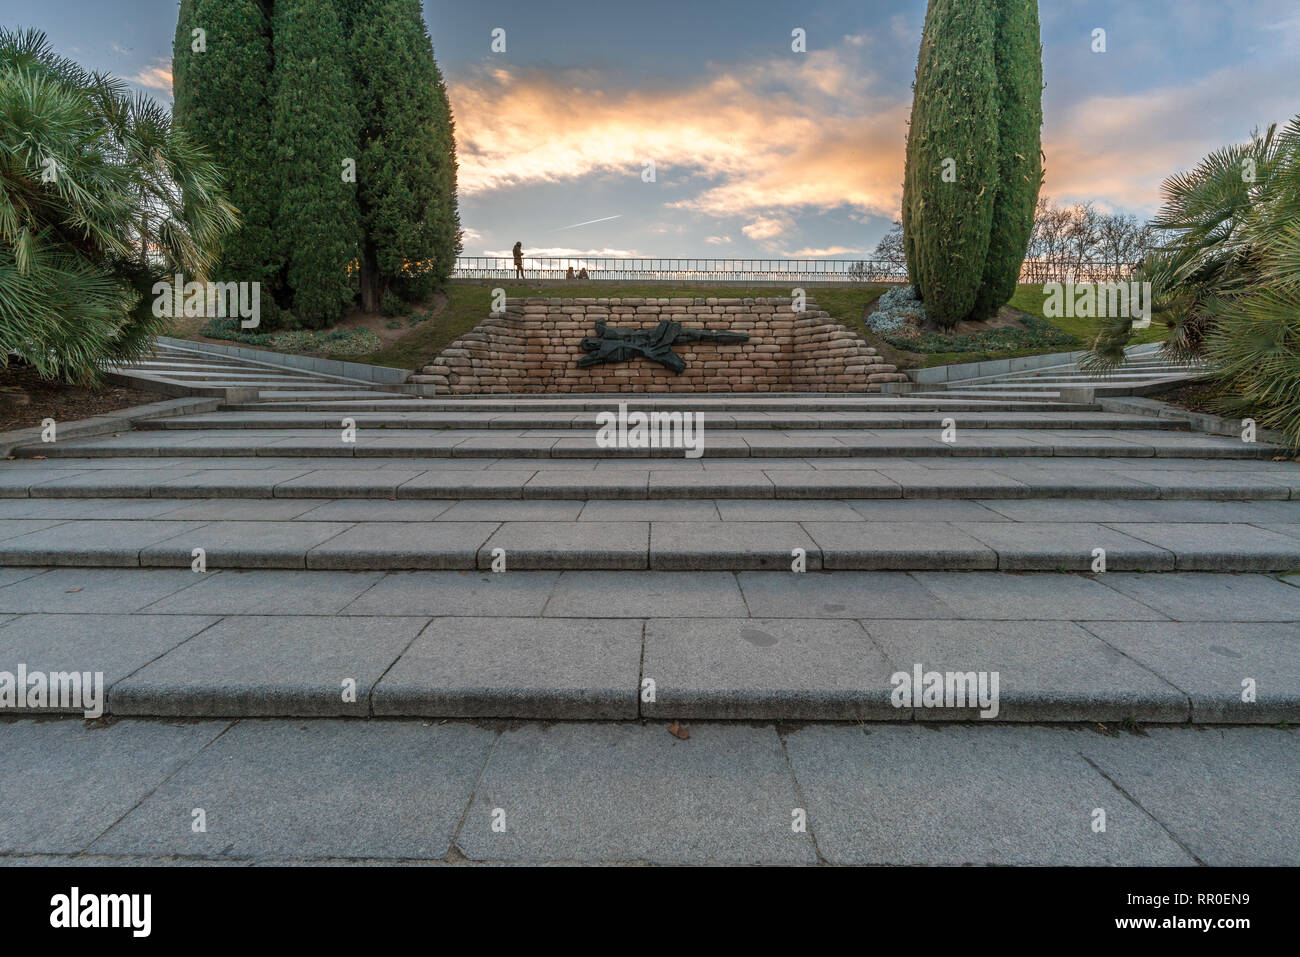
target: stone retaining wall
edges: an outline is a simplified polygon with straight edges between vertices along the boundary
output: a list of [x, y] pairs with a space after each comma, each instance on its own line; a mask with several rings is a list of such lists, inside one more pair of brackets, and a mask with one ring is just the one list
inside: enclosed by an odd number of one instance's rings
[[[908, 381], [860, 336], [808, 301], [805, 312], [794, 313], [790, 298], [722, 299], [508, 298], [505, 314], [491, 316], [446, 347], [431, 364], [407, 381], [424, 386], [423, 392], [462, 394], [503, 393], [682, 392], [879, 392], [883, 382]], [[686, 328], [747, 333], [749, 341], [735, 344], [693, 343], [673, 347], [688, 365], [680, 375], [642, 357], [580, 369], [576, 363], [585, 355], [579, 340], [593, 335], [598, 318], [617, 328], [653, 328], [662, 320], [680, 321]]]

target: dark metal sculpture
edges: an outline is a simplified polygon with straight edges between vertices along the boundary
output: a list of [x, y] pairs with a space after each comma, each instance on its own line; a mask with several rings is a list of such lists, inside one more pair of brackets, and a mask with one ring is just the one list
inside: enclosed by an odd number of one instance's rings
[[681, 323], [662, 319], [655, 328], [646, 330], [608, 328], [605, 321], [596, 321], [596, 337], [583, 337], [580, 345], [587, 354], [577, 362], [580, 367], [588, 367], [602, 363], [627, 361], [637, 356], [642, 356], [680, 374], [686, 367], [685, 361], [671, 349], [673, 345], [698, 342], [733, 343], [747, 342], [750, 337], [746, 333], [683, 329]]

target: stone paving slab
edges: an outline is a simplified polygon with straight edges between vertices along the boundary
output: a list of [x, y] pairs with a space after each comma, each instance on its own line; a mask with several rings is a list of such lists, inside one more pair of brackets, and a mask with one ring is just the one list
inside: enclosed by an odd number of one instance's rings
[[607, 619], [439, 618], [433, 621], [380, 679], [373, 692], [373, 710], [376, 715], [539, 718], [550, 719], [628, 719], [637, 717], [637, 693], [642, 645], [642, 622]]
[[[1087, 622], [1084, 627], [1133, 660], [1141, 662], [1191, 697], [1193, 720], [1204, 723], [1241, 723], [1264, 724], [1292, 721], [1300, 705], [1300, 624], [1174, 623], [1141, 626], [1128, 623]], [[1246, 683], [1252, 683], [1254, 701], [1244, 701]]]
[[109, 693], [113, 713], [135, 715], [233, 716], [246, 715], [305, 716], [369, 715], [369, 695], [375, 683], [425, 625], [425, 618], [289, 616], [234, 616], [225, 618], [198, 636], [114, 686]]
[[144, 499], [116, 499], [104, 498], [82, 499], [64, 499], [0, 498], [0, 516], [7, 518], [50, 519], [64, 520], [85, 519], [107, 520], [114, 519], [126, 520], [158, 518], [170, 515], [187, 506], [185, 502]]
[[23, 581], [41, 574], [45, 573], [47, 569], [37, 568], [2, 568], [0, 571], [0, 588]]
[[521, 489], [533, 475], [533, 472], [508, 471], [476, 472], [472, 471], [440, 470], [426, 472], [402, 484], [397, 490], [397, 499], [459, 499], [476, 498], [499, 499], [518, 499], [522, 497]]
[[0, 541], [14, 538], [61, 524], [61, 520], [0, 519]]
[[263, 522], [232, 522], [212, 522], [140, 549], [139, 560], [142, 566], [187, 567], [194, 561], [193, 549], [203, 548], [207, 570], [265, 568], [305, 568], [306, 554], [312, 549], [341, 535], [356, 526], [345, 523], [295, 521]]
[[387, 573], [348, 605], [345, 610], [348, 615], [473, 616], [500, 616], [517, 617], [541, 614], [560, 574], [555, 571], [537, 571], [508, 574], [474, 571], [415, 571]]
[[1253, 502], [1170, 500], [1132, 501], [1082, 501], [1063, 499], [1037, 499], [1012, 501], [1002, 499], [980, 503], [1009, 520], [1028, 522], [1076, 522], [1110, 524], [1121, 523], [1202, 523], [1206, 522], [1254, 524], [1300, 517], [1300, 502], [1282, 501]]
[[[1100, 576], [1098, 580], [1110, 588], [1129, 596], [1173, 620], [1239, 622], [1262, 621], [1287, 622], [1300, 621], [1300, 590], [1266, 575], [1239, 574], [1172, 573], [1159, 575], [1118, 573]], [[1099, 618], [1088, 613], [1079, 618]]]
[[[779, 738], [772, 730], [732, 724], [695, 725], [689, 741], [678, 741], [660, 726], [561, 724], [545, 727], [531, 725], [502, 733], [457, 836], [456, 844], [471, 860], [764, 864], [815, 863], [816, 857], [810, 835], [792, 830], [792, 810], [800, 805]], [[493, 831], [493, 821], [503, 815], [504, 831]]]
[[[1009, 727], [991, 735], [982, 727], [815, 727], [786, 734], [784, 740], [820, 853], [831, 864], [1004, 865], [1190, 865], [1196, 861], [1143, 810], [1117, 790], [1077, 752], [1095, 736], [1093, 732]], [[1106, 830], [1100, 834], [1092, 830], [1093, 814], [1098, 807], [1106, 812]], [[1116, 745], [1129, 745], [1127, 736]]]
[[[301, 500], [301, 504], [309, 504], [309, 510], [297, 516], [301, 520], [357, 523], [394, 521], [411, 522], [427, 522], [443, 517], [455, 503], [448, 500], [408, 501], [397, 501], [366, 499], [341, 499], [327, 501]], [[296, 503], [300, 501], [285, 499], [284, 504]]]
[[997, 567], [998, 554], [953, 524], [938, 522], [923, 524], [882, 522], [850, 524], [840, 523], [804, 522], [803, 527], [816, 543], [822, 554], [822, 569], [882, 570], [940, 569], [957, 570], [992, 569]]
[[823, 553], [801, 525], [788, 522], [652, 522], [650, 534], [649, 567], [656, 570], [771, 570], [792, 568], [794, 549], [803, 549], [807, 570], [821, 570]]
[[894, 499], [903, 497], [903, 489], [900, 484], [880, 472], [856, 470], [852, 471], [816, 471], [809, 475], [806, 471], [793, 471], [769, 469], [764, 473], [772, 483], [774, 497], [778, 499]]
[[895, 468], [885, 465], [880, 468], [880, 473], [902, 487], [902, 498], [915, 499], [977, 498], [1025, 498], [1032, 494], [1031, 486], [1008, 476], [989, 470], [946, 470], [920, 469], [915, 467]]
[[[0, 627], [0, 669], [13, 673], [20, 662], [29, 672], [58, 673], [101, 674], [104, 697], [97, 703], [106, 713], [108, 706], [107, 696], [115, 684], [214, 624], [219, 618], [174, 615], [67, 615], [34, 614], [21, 616]], [[53, 701], [41, 711], [84, 714], [85, 707], [57, 707]], [[24, 709], [6, 707], [6, 713], [23, 713]]]
[[1113, 739], [1101, 736], [1087, 738], [1080, 750], [1121, 789], [1161, 823], [1200, 862], [1210, 866], [1294, 866], [1300, 858], [1300, 791], [1294, 784], [1300, 777], [1300, 739], [1293, 730], [1244, 729], [1208, 729], [1185, 735], [1169, 729], [1153, 729], [1141, 738], [1125, 735]]
[[1114, 470], [1119, 478], [1140, 481], [1159, 490], [1159, 497], [1163, 499], [1232, 500], [1279, 500], [1292, 498], [1291, 492], [1285, 485], [1270, 480], [1268, 475], [1255, 468], [1253, 462], [1250, 467], [1222, 471], [1181, 469], [1146, 470], [1125, 468]]
[[564, 500], [598, 498], [609, 499], [645, 499], [649, 473], [643, 469], [597, 475], [591, 470], [540, 470], [525, 481], [522, 493], [526, 498]]
[[907, 720], [911, 711], [892, 708], [889, 699], [889, 664], [868, 635], [856, 621], [817, 621], [798, 619], [706, 619], [658, 619], [647, 621], [641, 682], [654, 681], [654, 701], [643, 700], [640, 713], [650, 717], [700, 719], [864, 720]]
[[960, 523], [957, 528], [997, 552], [997, 569], [1024, 571], [1089, 571], [1098, 559], [1097, 548], [1105, 551], [1105, 569], [1109, 571], [1136, 570], [1153, 571], [1172, 570], [1175, 566], [1175, 554], [1144, 539], [1123, 533], [1124, 526], [1113, 528], [1091, 523], [1042, 522], [1038, 523]]
[[[651, 523], [629, 522], [504, 522], [478, 550], [477, 566], [489, 570], [499, 555], [505, 560], [505, 569], [646, 569]], [[505, 550], [502, 556], [497, 549]]]
[[915, 708], [917, 721], [1125, 721], [1185, 722], [1190, 718], [1187, 694], [1072, 622], [1048, 621], [977, 622], [973, 621], [863, 621], [863, 625], [890, 661], [891, 671], [912, 674], [918, 664], [924, 672], [985, 673], [998, 673], [1000, 699], [995, 714], [982, 714], [983, 708], [944, 706]]
[[1300, 540], [1249, 525], [1195, 524], [1117, 524], [1111, 526], [1122, 533], [1176, 553], [1178, 570], [1203, 571], [1283, 571], [1300, 567]]
[[140, 551], [158, 542], [205, 527], [203, 522], [140, 521], [72, 521], [0, 542], [0, 563], [22, 565], [103, 566], [139, 566]]
[[320, 502], [308, 499], [288, 500], [251, 498], [247, 499], [217, 499], [188, 502], [177, 500], [167, 503], [171, 509], [163, 516], [168, 520], [189, 520], [219, 522], [279, 522], [302, 518], [312, 521], [324, 520], [329, 516], [312, 517], [305, 514], [320, 506]]
[[[29, 473], [19, 477], [21, 481], [13, 484], [9, 490], [15, 494], [29, 494], [34, 498], [80, 498], [85, 497], [148, 498], [154, 486], [194, 474], [195, 469], [190, 467], [149, 469], [147, 463], [142, 463], [142, 469], [120, 469], [68, 472], [53, 469], [43, 474]], [[28, 492], [20, 492], [22, 481], [30, 485]]]
[[[366, 857], [376, 859], [437, 859], [445, 857], [496, 735], [468, 724], [434, 725], [420, 723], [247, 721], [236, 724], [92, 845], [92, 852], [190, 856], [208, 858]], [[191, 826], [193, 808], [206, 811], [206, 833], [194, 833]]]
[[352, 470], [337, 473], [327, 470], [316, 471], [278, 484], [275, 489], [275, 496], [287, 498], [395, 498], [398, 487], [422, 474], [422, 471], [394, 469], [374, 469], [370, 470]]
[[546, 603], [544, 614], [549, 617], [595, 618], [747, 617], [749, 613], [734, 574], [726, 572], [640, 572], [565, 571], [560, 575]]
[[736, 575], [750, 614], [760, 618], [911, 618], [936, 619], [954, 616], [951, 610], [911, 575], [897, 572], [842, 571], [831, 573], [785, 574], [754, 572], [743, 572]]
[[762, 470], [726, 471], [700, 471], [692, 472], [650, 471], [648, 477], [648, 499], [675, 499], [679, 497], [737, 498], [742, 499], [770, 499], [774, 497], [774, 487], [771, 479]]
[[901, 501], [859, 501], [851, 503], [851, 507], [864, 521], [901, 523], [916, 522], [960, 522], [1007, 521], [1012, 520], [992, 507], [992, 503], [984, 504], [966, 500], [905, 500]]
[[722, 521], [777, 521], [794, 522], [813, 521], [862, 522], [862, 517], [847, 501], [823, 500], [800, 501], [796, 500], [738, 500], [722, 499], [715, 503]]
[[[950, 610], [950, 617], [972, 620], [1040, 621], [1045, 620], [1117, 620], [1124, 621], [1165, 620], [1166, 616], [1141, 601], [1106, 588], [1113, 576], [1105, 575], [1096, 580], [1071, 574], [1014, 574], [983, 572], [956, 574], [941, 572], [913, 572], [911, 577]], [[890, 617], [918, 617], [910, 615], [896, 615]]]
[[[0, 722], [0, 794], [0, 853], [75, 853], [83, 850], [228, 727], [226, 722], [116, 722], [89, 729], [81, 719]], [[183, 824], [188, 832], [189, 808], [185, 809]]]
[[579, 521], [720, 521], [717, 504], [712, 500], [641, 501], [592, 500], [585, 503], [578, 517]]
[[[209, 572], [201, 575], [191, 573], [198, 583], [147, 605], [148, 613], [157, 615], [186, 614], [242, 615], [336, 615], [385, 576], [382, 572], [344, 572], [342, 571], [270, 570]], [[375, 614], [407, 614], [386, 609]]]
[[520, 501], [504, 500], [498, 501], [482, 500], [447, 503], [451, 506], [437, 517], [438, 521], [486, 521], [509, 522], [531, 521], [542, 522], [576, 522], [582, 510], [587, 503], [581, 500], [542, 500]]
[[309, 551], [306, 556], [306, 567], [315, 569], [358, 570], [381, 569], [470, 569], [475, 567], [479, 550], [497, 528], [497, 522], [437, 522], [417, 524], [398, 522], [369, 522], [358, 524]]
[[200, 576], [188, 570], [104, 568], [17, 569], [23, 573], [17, 581], [0, 588], [0, 611], [31, 613], [44, 612], [66, 614], [123, 613], [142, 610], [154, 602], [200, 583]]
[[149, 495], [160, 498], [272, 498], [277, 485], [311, 473], [302, 468], [282, 469], [224, 469], [218, 468], [191, 472], [185, 476], [158, 481], [149, 480]]

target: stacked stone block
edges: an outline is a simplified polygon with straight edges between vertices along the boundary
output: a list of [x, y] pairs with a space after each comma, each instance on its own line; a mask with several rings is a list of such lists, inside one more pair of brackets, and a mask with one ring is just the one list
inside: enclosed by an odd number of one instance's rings
[[[490, 317], [443, 349], [434, 361], [408, 380], [435, 394], [548, 393], [790, 392], [879, 393], [882, 383], [907, 380], [860, 336], [809, 301], [804, 312], [795, 313], [790, 298], [605, 298], [508, 298], [504, 313]], [[679, 375], [645, 358], [580, 368], [582, 338], [595, 335], [596, 321], [605, 320], [611, 327], [651, 329], [662, 320], [678, 321], [690, 329], [743, 332], [751, 337], [744, 343], [690, 343], [673, 347], [688, 365]]]

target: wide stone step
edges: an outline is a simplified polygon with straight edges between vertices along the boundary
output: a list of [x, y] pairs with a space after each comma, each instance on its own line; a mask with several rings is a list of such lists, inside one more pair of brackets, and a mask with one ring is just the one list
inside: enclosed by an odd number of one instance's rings
[[173, 457], [150, 459], [129, 456], [18, 462], [0, 471], [0, 498], [289, 498], [597, 500], [697, 499], [967, 499], [1262, 500], [1300, 499], [1300, 469], [1292, 462], [1143, 458], [905, 458], [584, 460], [452, 458], [355, 458], [291, 457]]
[[[1004, 429], [1174, 430], [1187, 427], [1177, 420], [1129, 414], [1042, 412], [841, 412], [736, 412], [703, 412], [705, 429], [748, 429], [819, 430], [848, 429], [917, 429], [942, 430], [945, 418], [952, 418], [958, 427]], [[517, 412], [477, 411], [415, 412], [249, 411], [237, 406], [229, 411], [144, 420], [137, 425], [138, 430], [282, 429], [341, 429], [343, 417], [352, 419], [358, 429], [596, 429], [598, 412]]]
[[[595, 430], [566, 429], [357, 429], [354, 435], [342, 429], [207, 429], [191, 434], [184, 430], [152, 430], [23, 446], [15, 452], [20, 457], [72, 458], [123, 457], [182, 457], [315, 456], [331, 458], [374, 457], [592, 459], [679, 459], [687, 457], [687, 447], [634, 448], [603, 447]], [[1122, 431], [1084, 429], [962, 428], [959, 421], [946, 442], [941, 423], [933, 423], [931, 430], [909, 429], [729, 429], [697, 434], [692, 448], [704, 459], [782, 458], [817, 459], [856, 457], [890, 458], [1011, 457], [1196, 457], [1208, 459], [1267, 459], [1275, 455], [1272, 447], [1228, 437], [1165, 430], [1159, 420], [1149, 420], [1149, 428]]]
[[[393, 716], [561, 719], [715, 719], [922, 722], [1295, 723], [1300, 717], [1300, 672], [1294, 651], [1300, 641], [1300, 588], [1266, 575], [1004, 574], [993, 573], [771, 572], [425, 572], [217, 571], [34, 568], [7, 574], [0, 596], [0, 637], [9, 656], [34, 670], [103, 672], [108, 715], [203, 716]], [[937, 674], [954, 692], [937, 700], [899, 694], [918, 671]], [[969, 675], [983, 702], [960, 699], [947, 675]], [[1241, 700], [1242, 675], [1254, 678], [1260, 693], [1250, 703]], [[345, 678], [355, 684], [356, 695], [341, 694]]]
[[1300, 525], [1226, 523], [1007, 521], [843, 521], [812, 518], [795, 522], [764, 517], [753, 520], [632, 520], [622, 516], [610, 521], [510, 521], [504, 509], [492, 519], [482, 510], [483, 520], [392, 521], [136, 519], [7, 520], [0, 541], [0, 566], [189, 567], [201, 553], [208, 569], [298, 568], [329, 570], [539, 570], [816, 571], [820, 570], [1179, 571], [1254, 572], [1300, 569]]
[[352, 388], [342, 387], [337, 383], [323, 382], [308, 389], [295, 386], [290, 388], [261, 388], [258, 395], [260, 401], [270, 403], [307, 400], [320, 401], [381, 401], [399, 402], [405, 400], [403, 394], [398, 392], [387, 392], [377, 388]]
[[[413, 396], [374, 395], [355, 399], [304, 399], [246, 402], [231, 407], [247, 411], [381, 412], [395, 410], [461, 413], [468, 411], [493, 412], [531, 412], [552, 413], [561, 410], [598, 412], [617, 407], [613, 400], [579, 402], [466, 400], [449, 402]], [[1098, 404], [1043, 401], [1036, 397], [1010, 402], [933, 393], [934, 398], [880, 397], [881, 401], [859, 406], [835, 406], [831, 411], [861, 411], [869, 413], [921, 412], [1097, 412], [1102, 410]], [[626, 402], [629, 411], [699, 411], [705, 414], [762, 410], [798, 414], [811, 414], [820, 411], [814, 406], [779, 402], [770, 404], [643, 401]]]

